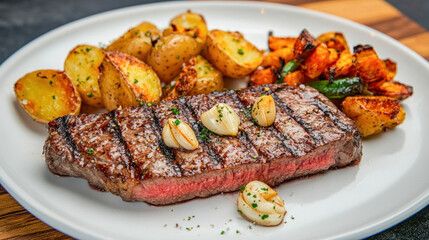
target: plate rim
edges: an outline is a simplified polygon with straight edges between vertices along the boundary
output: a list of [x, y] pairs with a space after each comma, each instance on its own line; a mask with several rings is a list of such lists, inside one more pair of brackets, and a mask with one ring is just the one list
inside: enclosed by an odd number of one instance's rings
[[[65, 32], [71, 31], [76, 28], [107, 18], [111, 18], [132, 11], [141, 11], [153, 8], [159, 10], [176, 6], [203, 7], [211, 6], [221, 3], [225, 7], [237, 6], [244, 7], [270, 7], [283, 8], [283, 10], [315, 15], [316, 17], [325, 19], [327, 18], [343, 22], [347, 25], [363, 30], [374, 32], [383, 40], [394, 44], [417, 60], [427, 70], [429, 70], [429, 62], [416, 52], [395, 39], [377, 30], [356, 22], [340, 17], [326, 13], [291, 5], [277, 3], [245, 1], [231, 1], [227, 2], [209, 1], [199, 2], [177, 1], [165, 2], [135, 5], [106, 11], [87, 16], [70, 22], [55, 28], [35, 38], [6, 58], [0, 66], [0, 76], [6, 72], [27, 52], [50, 39], [55, 39], [56, 35], [61, 35]], [[30, 213], [46, 224], [57, 230], [73, 237], [82, 238], [101, 239], [101, 236], [96, 233], [77, 226], [67, 219], [57, 214], [38, 202], [14, 182], [4, 169], [0, 165], [0, 183], [11, 196]], [[372, 224], [350, 231], [332, 236], [332, 239], [336, 239], [348, 237], [368, 237], [385, 230], [405, 220], [425, 207], [429, 205], [429, 187], [423, 192], [407, 205], [390, 215], [383, 217], [383, 219]]]

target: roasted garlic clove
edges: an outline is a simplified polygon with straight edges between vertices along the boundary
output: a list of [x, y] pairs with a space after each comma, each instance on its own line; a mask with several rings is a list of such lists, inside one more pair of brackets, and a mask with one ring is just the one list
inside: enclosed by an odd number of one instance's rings
[[244, 189], [239, 194], [237, 202], [238, 208], [239, 213], [246, 218], [251, 221], [263, 226], [273, 226], [277, 225], [281, 223], [286, 213], [283, 200], [281, 198], [273, 189], [266, 184], [262, 182], [258, 181], [253, 181], [248, 183]]
[[274, 123], [276, 115], [276, 108], [274, 100], [271, 95], [267, 95], [269, 96], [261, 96], [254, 104], [252, 110], [252, 116], [255, 121], [259, 126], [263, 126], [266, 127], [271, 125]]
[[197, 149], [199, 145], [196, 136], [194, 132], [190, 126], [184, 122], [177, 119], [172, 119], [170, 118], [164, 127], [162, 133], [162, 137], [164, 142], [168, 147], [177, 148], [183, 148], [188, 150], [192, 150]]
[[222, 135], [236, 136], [238, 132], [238, 128], [240, 123], [240, 121], [237, 115], [233, 109], [229, 105], [222, 103], [218, 103], [208, 111], [201, 115], [201, 120], [204, 126], [211, 131], [217, 134]]

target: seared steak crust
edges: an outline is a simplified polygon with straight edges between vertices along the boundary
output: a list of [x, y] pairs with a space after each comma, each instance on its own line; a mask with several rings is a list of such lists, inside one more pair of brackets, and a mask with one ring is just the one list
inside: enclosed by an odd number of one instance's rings
[[[175, 100], [162, 102], [157, 105], [120, 109], [104, 114], [91, 114], [61, 117], [49, 123], [49, 134], [44, 147], [46, 161], [50, 170], [57, 175], [86, 178], [90, 184], [121, 196], [126, 201], [143, 201], [157, 205], [170, 204], [198, 197], [203, 197], [222, 192], [234, 191], [252, 180], [260, 180], [274, 186], [286, 180], [331, 169], [359, 163], [362, 155], [361, 137], [353, 121], [348, 118], [325, 97], [310, 87], [291, 87], [284, 85], [266, 85], [253, 87], [236, 91], [215, 92], [210, 94], [185, 97]], [[236, 137], [216, 135], [205, 129], [200, 120], [200, 115], [218, 103], [226, 103], [235, 110], [240, 119], [240, 130]], [[161, 133], [163, 127], [169, 118], [175, 118], [187, 123], [194, 130], [199, 142], [199, 148], [192, 151], [168, 148], [162, 140]], [[275, 123], [268, 127], [261, 127], [254, 123], [251, 114], [251, 109], [255, 101], [263, 94], [271, 94], [276, 102], [277, 113]]]

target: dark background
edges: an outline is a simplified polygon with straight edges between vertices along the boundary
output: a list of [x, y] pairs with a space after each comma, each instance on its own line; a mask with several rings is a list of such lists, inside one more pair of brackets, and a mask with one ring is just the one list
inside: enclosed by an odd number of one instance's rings
[[[37, 37], [57, 27], [74, 20], [108, 10], [147, 3], [157, 2], [158, 1], [136, 0], [54, 0], [0, 0], [0, 63], [3, 63], [12, 54], [27, 43]], [[389, 239], [429, 239], [429, 207], [426, 208], [399, 224], [383, 232], [369, 238], [370, 240]], [[418, 23], [424, 28], [429, 29], [429, 1], [425, 0], [386, 0], [410, 18]]]

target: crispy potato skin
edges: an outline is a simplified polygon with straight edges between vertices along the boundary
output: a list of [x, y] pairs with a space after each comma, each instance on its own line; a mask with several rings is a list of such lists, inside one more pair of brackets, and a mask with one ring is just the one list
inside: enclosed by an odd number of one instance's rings
[[398, 100], [383, 96], [356, 96], [354, 97], [348, 97], [341, 103], [342, 111], [356, 122], [358, 129], [364, 137], [380, 133], [385, 130], [393, 128], [402, 123], [405, 118], [405, 113]]
[[397, 81], [392, 81], [388, 80], [380, 84], [370, 90], [376, 95], [378, 95], [390, 97], [400, 100], [404, 100], [409, 97], [413, 94], [413, 87], [399, 82]]
[[337, 32], [327, 32], [317, 37], [317, 38], [321, 43], [325, 43], [326, 44], [328, 48], [332, 48], [335, 49], [340, 52], [344, 51], [349, 52], [350, 52], [345, 36], [341, 33]]
[[72, 49], [69, 53], [65, 61], [64, 66], [64, 71], [70, 78], [80, 94], [82, 101], [86, 104], [93, 107], [103, 107], [103, 103], [99, 86], [98, 81], [100, 72], [99, 68], [102, 62], [104, 57], [104, 53], [103, 49], [94, 46], [88, 45], [79, 45]]
[[223, 88], [223, 78], [221, 73], [217, 70], [205, 59], [201, 55], [191, 58], [189, 62], [182, 69], [178, 77], [174, 88], [166, 93], [166, 100], [175, 99], [181, 96], [203, 94], [207, 94], [214, 91], [221, 91]]
[[257, 68], [262, 61], [262, 52], [249, 42], [238, 32], [229, 32], [218, 30], [213, 30], [209, 32], [205, 47], [203, 49], [202, 54], [211, 63], [225, 76], [236, 78], [241, 78], [247, 76]]
[[190, 92], [189, 95], [206, 94], [210, 93], [214, 91], [222, 91], [224, 86], [223, 77], [220, 71], [213, 67], [206, 59], [199, 55], [194, 59], [196, 59], [195, 63], [195, 67], [197, 72], [197, 81], [194, 87]]
[[108, 46], [107, 45], [106, 51], [115, 51], [125, 53], [135, 57], [142, 61], [146, 61], [147, 56], [149, 52], [152, 47], [152, 40], [159, 38], [160, 34], [160, 30], [153, 24], [149, 22], [142, 22], [141, 24], [128, 30], [128, 31]]
[[112, 110], [120, 106], [124, 107], [137, 106], [149, 102], [158, 103], [162, 94], [161, 84], [159, 79], [153, 70], [143, 62], [132, 56], [123, 53], [113, 52], [107, 52], [101, 67], [100, 86], [104, 104], [107, 110]]
[[207, 26], [204, 18], [202, 15], [192, 12], [188, 10], [187, 12], [179, 14], [173, 18], [170, 22], [170, 27], [164, 30], [163, 33], [164, 36], [167, 36], [171, 34], [185, 34], [193, 38], [197, 41], [199, 45], [201, 50], [206, 41], [207, 36], [208, 32]]
[[35, 120], [42, 123], [46, 123], [59, 117], [67, 115], [78, 115], [81, 107], [81, 99], [77, 90], [68, 76], [64, 72], [55, 70], [38, 70], [27, 74], [18, 80], [15, 84], [14, 88], [15, 94], [19, 103], [28, 114]]
[[287, 48], [293, 49], [295, 42], [297, 38], [293, 37], [276, 37], [270, 34], [268, 38], [268, 46], [270, 50], [271, 51], [275, 51], [280, 49]]
[[293, 59], [293, 49], [291, 48], [283, 48], [270, 52], [263, 56], [263, 60], [262, 61], [261, 66], [266, 67], [275, 66], [273, 67], [280, 68], [282, 65], [280, 59], [281, 58], [286, 62], [287, 62]]
[[147, 64], [150, 65], [157, 74], [162, 82], [168, 83], [176, 77], [180, 72], [183, 63], [187, 62], [194, 56], [198, 55], [200, 50], [199, 46], [196, 40], [188, 35], [180, 34], [173, 34], [166, 36], [159, 39], [154, 47], [150, 51], [147, 57]]

